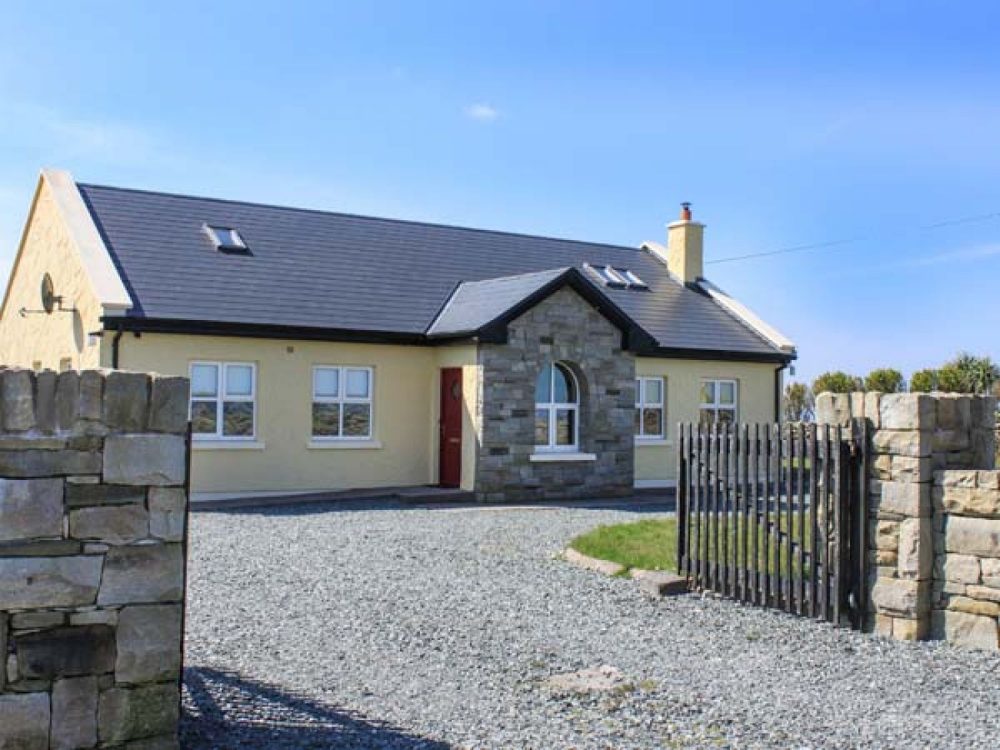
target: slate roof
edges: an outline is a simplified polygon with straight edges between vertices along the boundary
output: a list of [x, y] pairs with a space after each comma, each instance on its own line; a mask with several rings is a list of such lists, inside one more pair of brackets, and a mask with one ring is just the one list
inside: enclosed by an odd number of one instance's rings
[[[705, 294], [679, 283], [658, 260], [642, 249], [450, 226], [80, 184], [79, 188], [135, 304], [128, 317], [154, 321], [198, 321], [231, 326], [280, 326], [284, 328], [386, 333], [423, 339], [437, 319], [437, 331], [473, 330], [472, 325], [549, 275], [588, 264], [629, 267], [649, 285], [649, 291], [607, 288], [591, 280], [610, 301], [639, 325], [664, 350], [694, 350], [778, 360], [791, 358]], [[249, 255], [217, 252], [202, 227], [206, 224], [238, 228], [249, 249]]]

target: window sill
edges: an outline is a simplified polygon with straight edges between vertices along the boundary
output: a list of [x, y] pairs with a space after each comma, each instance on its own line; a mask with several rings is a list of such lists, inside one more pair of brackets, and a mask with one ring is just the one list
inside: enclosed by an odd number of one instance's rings
[[375, 449], [382, 449], [383, 446], [381, 441], [372, 439], [363, 439], [359, 440], [312, 440], [307, 443], [308, 450], [352, 450]]
[[636, 447], [657, 446], [669, 446], [673, 445], [673, 441], [668, 438], [650, 438], [635, 436], [634, 441]]
[[192, 439], [192, 451], [199, 451], [230, 450], [265, 450], [265, 444], [263, 441], [253, 440], [223, 440], [201, 439]]
[[552, 452], [536, 452], [531, 454], [529, 458], [530, 462], [589, 462], [596, 461], [596, 454], [591, 453], [550, 451]]

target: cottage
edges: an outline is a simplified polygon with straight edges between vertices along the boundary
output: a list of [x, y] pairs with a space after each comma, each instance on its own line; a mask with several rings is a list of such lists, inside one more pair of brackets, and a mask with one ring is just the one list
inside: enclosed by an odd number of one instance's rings
[[667, 487], [676, 478], [672, 443], [678, 421], [771, 421], [777, 417], [782, 371], [795, 356], [793, 344], [703, 277], [703, 225], [692, 220], [688, 206], [668, 228], [666, 245], [650, 241], [636, 248], [76, 183], [66, 171], [42, 171], [0, 313], [0, 363], [61, 370], [101, 366], [190, 376], [195, 498], [433, 484], [462, 488], [485, 500], [627, 495], [635, 487]]

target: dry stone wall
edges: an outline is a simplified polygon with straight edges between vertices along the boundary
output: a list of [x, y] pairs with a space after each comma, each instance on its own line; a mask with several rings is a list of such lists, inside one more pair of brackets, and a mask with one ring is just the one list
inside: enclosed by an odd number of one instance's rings
[[83, 748], [176, 748], [182, 651], [187, 505], [187, 380], [134, 373], [94, 371], [53, 373], [0, 368], [0, 723], [0, 748], [23, 750], [71, 750]]
[[[817, 397], [817, 421], [850, 427], [852, 419], [864, 419], [870, 424], [872, 459], [870, 466], [868, 624], [882, 634], [905, 640], [943, 638], [964, 645], [997, 649], [997, 608], [989, 605], [1000, 603], [1000, 587], [994, 590], [984, 578], [983, 570], [994, 571], [993, 561], [1000, 557], [1000, 491], [995, 469], [995, 398], [942, 394], [825, 394]], [[997, 587], [1000, 581], [990, 575], [990, 582]]]

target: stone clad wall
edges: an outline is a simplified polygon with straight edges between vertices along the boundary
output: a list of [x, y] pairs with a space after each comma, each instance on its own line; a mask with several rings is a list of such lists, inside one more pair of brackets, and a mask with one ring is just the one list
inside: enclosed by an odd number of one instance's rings
[[935, 557], [932, 624], [933, 631], [948, 640], [978, 647], [995, 649], [1000, 647], [1000, 472], [951, 470], [936, 472], [933, 494]]
[[[988, 523], [982, 514], [969, 511], [980, 506], [983, 497], [977, 484], [968, 503], [954, 499], [950, 484], [956, 481], [956, 469], [967, 483], [969, 472], [976, 482], [981, 474], [988, 483], [995, 460], [994, 398], [939, 394], [823, 394], [817, 398], [817, 421], [850, 426], [851, 419], [866, 419], [872, 430], [870, 489], [868, 623], [882, 634], [901, 639], [945, 638], [959, 643], [997, 648], [995, 626], [992, 639], [966, 636], [973, 623], [960, 616], [970, 609], [967, 582], [957, 603], [949, 598], [957, 593], [958, 582], [947, 583], [946, 559], [949, 535], [956, 537], [956, 529]], [[984, 527], [974, 535], [984, 546], [982, 558], [1000, 557], [1000, 534], [991, 536]], [[951, 510], [944, 503], [946, 497], [955, 504]], [[970, 576], [971, 565], [967, 565], [964, 575]], [[956, 559], [952, 575], [958, 575]], [[972, 591], [978, 596], [983, 592], [977, 588]]]
[[[482, 379], [478, 396], [479, 447], [475, 487], [479, 500], [493, 501], [625, 495], [633, 491], [634, 463], [635, 366], [633, 354], [621, 349], [621, 332], [574, 291], [566, 287], [547, 298], [510, 324], [508, 344], [480, 344], [478, 356]], [[536, 379], [546, 361], [564, 361], [574, 370], [581, 387], [580, 418], [580, 452], [596, 454], [596, 461], [533, 462]]]
[[187, 378], [158, 378], [138, 373], [92, 371], [55, 373], [0, 369], [0, 722], [0, 748], [70, 750], [78, 748], [177, 748], [184, 597], [184, 548], [187, 512]]

